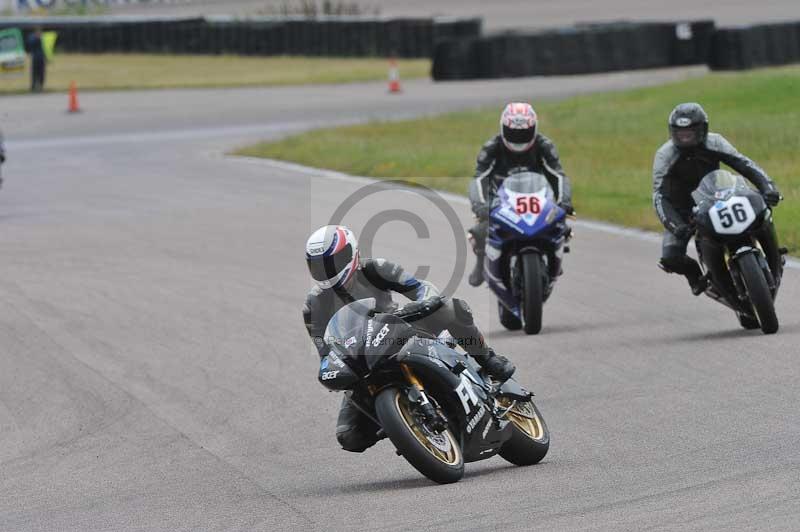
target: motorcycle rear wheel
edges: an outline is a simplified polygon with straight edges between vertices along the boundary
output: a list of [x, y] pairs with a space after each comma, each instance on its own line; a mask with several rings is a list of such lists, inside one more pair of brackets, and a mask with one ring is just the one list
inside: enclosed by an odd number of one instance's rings
[[449, 429], [439, 434], [435, 434], [422, 425], [415, 417], [412, 406], [405, 393], [397, 388], [392, 387], [382, 391], [375, 400], [375, 408], [377, 416], [385, 432], [397, 450], [412, 466], [429, 479], [441, 484], [454, 483], [462, 478], [464, 471], [464, 459], [458, 441]]
[[775, 334], [779, 328], [779, 323], [775, 310], [772, 295], [767, 284], [766, 278], [754, 254], [748, 253], [739, 258], [738, 265], [745, 287], [756, 317], [764, 334]]
[[523, 327], [526, 334], [537, 334], [541, 331], [542, 325], [543, 303], [543, 281], [544, 265], [541, 256], [536, 253], [528, 253], [521, 256], [523, 280], [522, 307]]
[[[539, 410], [533, 402], [518, 402], [507, 415], [513, 428], [513, 433], [511, 438], [505, 442], [499, 451], [499, 455], [510, 463], [521, 466], [533, 465], [540, 462], [548, 452], [550, 441], [550, 433]], [[503, 406], [507, 406], [511, 403], [509, 398], [501, 398], [497, 400]]]

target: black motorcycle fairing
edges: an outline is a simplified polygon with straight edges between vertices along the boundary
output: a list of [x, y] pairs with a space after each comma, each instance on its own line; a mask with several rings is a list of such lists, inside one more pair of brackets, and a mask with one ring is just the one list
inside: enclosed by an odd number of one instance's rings
[[[396, 356], [398, 361], [408, 365], [421, 377], [430, 393], [446, 404], [451, 417], [455, 416], [460, 428], [459, 433], [463, 434], [461, 445], [465, 461], [469, 462], [487, 458], [498, 451], [503, 442], [511, 438], [512, 430], [507, 421], [497, 421], [492, 414], [492, 403], [487, 390], [487, 384], [473, 369], [470, 361], [451, 350], [453, 355], [440, 358], [436, 352], [435, 346], [414, 342]], [[458, 373], [454, 372], [460, 368], [465, 368]]]
[[742, 235], [761, 227], [767, 219], [771, 219], [771, 212], [768, 208], [762, 196], [754, 191], [744, 192], [740, 195], [747, 198], [753, 209], [756, 214], [756, 218], [753, 223], [749, 226], [745, 232], [739, 235], [723, 235], [716, 232], [713, 226], [709, 213], [715, 203], [708, 201], [703, 201], [695, 208], [693, 219], [700, 235], [721, 240], [732, 240], [741, 239]]
[[373, 297], [350, 303], [338, 311], [330, 320], [326, 330], [324, 339], [330, 350], [338, 355], [346, 365], [362, 377], [369, 373], [379, 362], [400, 350], [413, 335], [413, 328], [401, 319], [391, 314], [383, 313], [376, 313], [376, 301]]
[[740, 306], [736, 296], [737, 292], [726, 261], [727, 246], [710, 238], [702, 238], [699, 234], [695, 241], [698, 254], [710, 278], [711, 285], [714, 290], [714, 294], [719, 296], [717, 300], [735, 310]]
[[530, 401], [533, 395], [532, 393], [526, 390], [512, 377], [504, 382], [501, 386], [499, 391], [498, 396], [508, 397], [515, 400], [522, 401]]
[[330, 351], [329, 354], [321, 359], [318, 377], [319, 382], [325, 387], [331, 390], [339, 391], [352, 389], [360, 380], [359, 375], [339, 356], [334, 351]]

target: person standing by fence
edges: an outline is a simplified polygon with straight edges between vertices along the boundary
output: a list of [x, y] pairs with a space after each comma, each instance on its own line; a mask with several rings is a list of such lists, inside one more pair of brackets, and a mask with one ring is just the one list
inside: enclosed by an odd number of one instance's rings
[[40, 92], [44, 89], [45, 77], [46, 59], [42, 39], [42, 33], [41, 28], [36, 28], [32, 34], [28, 38], [26, 44], [27, 50], [31, 57], [31, 92]]

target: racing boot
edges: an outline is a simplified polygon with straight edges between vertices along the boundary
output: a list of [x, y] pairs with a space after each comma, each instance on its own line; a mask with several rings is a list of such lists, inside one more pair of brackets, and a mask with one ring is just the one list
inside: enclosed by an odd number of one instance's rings
[[702, 274], [698, 271], [697, 273], [693, 272], [686, 275], [688, 281], [693, 295], [696, 296], [703, 294], [708, 286], [708, 276]]
[[489, 349], [488, 354], [483, 357], [475, 357], [487, 374], [496, 380], [502, 383], [509, 379], [514, 374], [516, 367], [506, 357], [498, 355], [491, 349]]
[[476, 263], [472, 271], [469, 276], [468, 281], [471, 286], [476, 287], [480, 286], [484, 282], [483, 268], [484, 258], [484, 254], [476, 254]]
[[486, 232], [488, 229], [488, 221], [482, 221], [468, 231], [468, 240], [476, 257], [476, 263], [472, 271], [469, 276], [468, 281], [470, 285], [476, 287], [481, 285], [484, 280], [483, 270], [485, 254], [486, 236]]

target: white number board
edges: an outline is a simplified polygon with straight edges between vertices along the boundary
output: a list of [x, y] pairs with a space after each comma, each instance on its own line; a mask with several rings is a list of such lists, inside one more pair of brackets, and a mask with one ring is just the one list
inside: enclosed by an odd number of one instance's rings
[[756, 217], [754, 210], [748, 199], [741, 197], [733, 197], [725, 201], [719, 201], [710, 209], [709, 214], [715, 230], [718, 234], [741, 234], [752, 224]]

